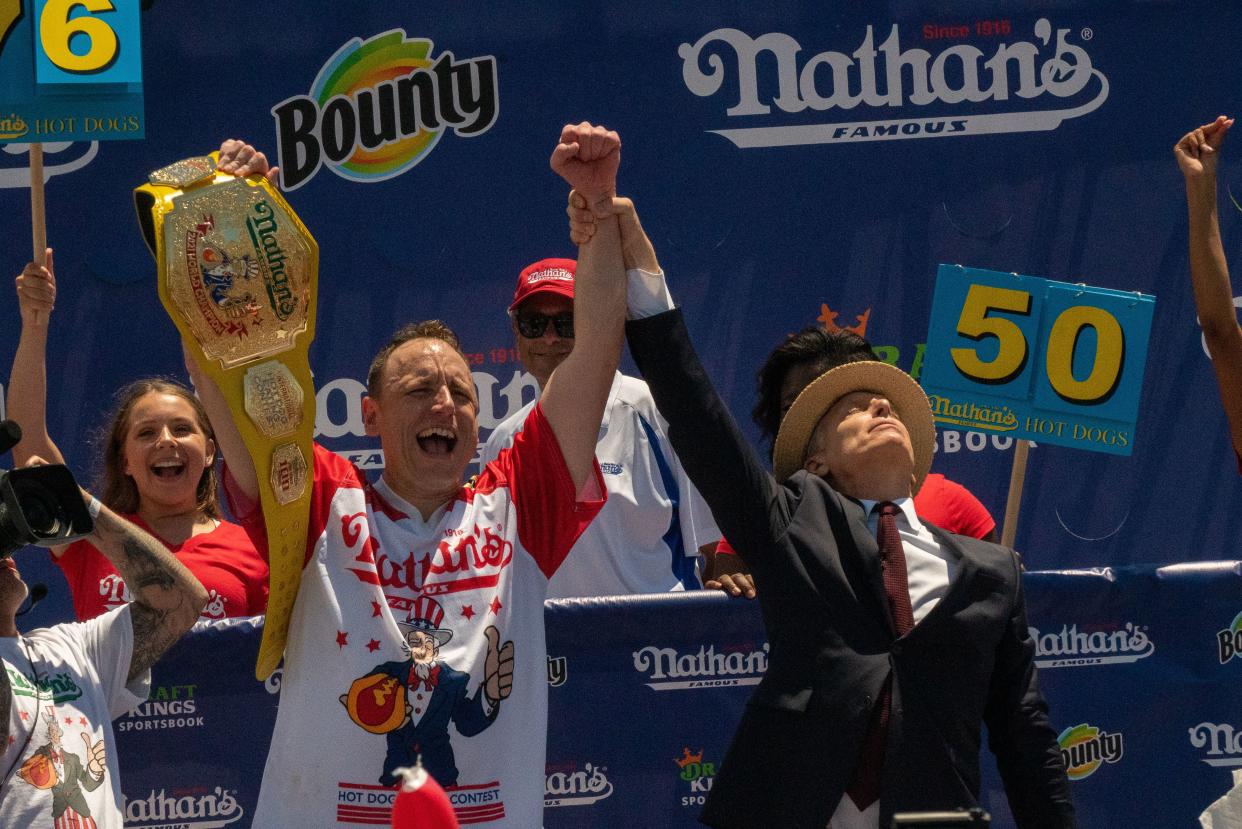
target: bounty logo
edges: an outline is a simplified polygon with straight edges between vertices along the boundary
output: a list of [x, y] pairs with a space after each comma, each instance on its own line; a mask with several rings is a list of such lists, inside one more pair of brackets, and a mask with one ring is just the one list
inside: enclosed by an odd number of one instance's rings
[[573, 762], [562, 766], [548, 766], [546, 770], [545, 783], [545, 807], [588, 806], [608, 797], [613, 793], [613, 786], [607, 777], [607, 768], [586, 762], [580, 770]]
[[496, 58], [486, 56], [458, 62], [449, 51], [433, 57], [430, 39], [407, 39], [403, 30], [395, 29], [367, 39], [353, 38], [342, 46], [321, 68], [308, 94], [291, 97], [271, 109], [276, 122], [282, 187], [293, 191], [314, 176], [324, 164], [341, 177], [361, 183], [373, 183], [400, 175], [419, 163], [433, 149], [449, 126], [459, 137], [474, 137], [487, 131], [497, 119], [498, 105]]
[[688, 747], [683, 747], [682, 756], [674, 759], [679, 769], [678, 777], [688, 785], [690, 794], [681, 796], [681, 806], [692, 806], [703, 805], [706, 800], [706, 794], [711, 790], [717, 770], [713, 762], [704, 762], [704, 753], [701, 747], [697, 753], [692, 753]]
[[567, 657], [554, 657], [550, 655], [547, 658], [547, 669], [548, 683], [550, 687], [559, 687], [564, 685], [567, 680]]
[[1108, 733], [1088, 724], [1080, 724], [1062, 731], [1058, 738], [1061, 754], [1067, 769], [1067, 775], [1071, 781], [1082, 780], [1094, 773], [1105, 763], [1115, 763], [1121, 760], [1124, 750], [1124, 742], [1122, 733]]
[[[678, 49], [685, 86], [695, 95], [706, 98], [720, 93], [728, 78], [738, 100], [724, 112], [727, 118], [749, 117], [748, 126], [711, 130], [742, 148], [903, 139], [1054, 130], [1065, 121], [1092, 113], [1107, 100], [1109, 85], [1105, 75], [1093, 67], [1089, 53], [1071, 41], [1070, 29], [1054, 29], [1047, 18], [1035, 22], [1032, 39], [994, 43], [990, 56], [971, 43], [959, 43], [934, 54], [922, 48], [902, 49], [899, 26], [893, 23], [880, 45], [870, 25], [853, 52], [824, 51], [807, 56], [800, 43], [788, 34], [773, 32], [755, 38], [730, 27], [709, 32], [693, 44], [683, 43]], [[785, 115], [838, 110], [840, 114], [828, 121], [773, 124], [756, 124], [755, 118], [772, 115], [773, 104]], [[862, 117], [847, 114], [861, 107]]]
[[1059, 632], [1044, 633], [1032, 626], [1027, 629], [1036, 647], [1035, 664], [1041, 668], [1076, 667], [1091, 665], [1131, 663], [1151, 656], [1155, 649], [1154, 643], [1147, 637], [1146, 628], [1127, 622], [1120, 629], [1079, 630], [1078, 625], [1063, 625]]
[[237, 798], [237, 792], [217, 786], [212, 791], [202, 787], [185, 790], [174, 790], [171, 794], [165, 789], [150, 791], [147, 797], [140, 799], [124, 798], [122, 808], [125, 826], [129, 829], [220, 829], [236, 822], [244, 816], [244, 810]]
[[1242, 729], [1236, 729], [1230, 724], [1220, 724], [1208, 722], [1203, 722], [1189, 729], [1189, 739], [1192, 746], [1199, 749], [1207, 748], [1206, 756], [1199, 758], [1203, 763], [1216, 767], [1242, 766]]
[[1229, 627], [1217, 633], [1218, 655], [1220, 665], [1226, 664], [1235, 656], [1242, 652], [1242, 613], [1239, 613], [1233, 620]]
[[769, 645], [765, 642], [759, 650], [732, 650], [728, 652], [717, 652], [714, 645], [699, 648], [697, 652], [684, 654], [671, 647], [646, 646], [632, 654], [635, 671], [647, 674], [649, 688], [659, 691], [680, 690], [710, 687], [757, 685], [766, 671]]

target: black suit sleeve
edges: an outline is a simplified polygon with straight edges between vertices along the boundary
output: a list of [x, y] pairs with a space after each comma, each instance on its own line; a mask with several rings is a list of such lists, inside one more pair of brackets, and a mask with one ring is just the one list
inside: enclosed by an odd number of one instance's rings
[[766, 470], [715, 391], [689, 339], [679, 308], [664, 313], [627, 323], [627, 336], [632, 356], [649, 386], [659, 412], [669, 424], [669, 438], [685, 470], [708, 504], [721, 531], [752, 568], [764, 569], [756, 554], [768, 548], [770, 540], [780, 535], [788, 523], [787, 495]]
[[1020, 829], [1073, 829], [1077, 826], [1068, 779], [1055, 732], [1049, 721], [1047, 705], [1038, 687], [1034, 661], [1035, 645], [1030, 638], [1020, 571], [1014, 556], [1015, 599], [1004, 635], [998, 646], [985, 717], [989, 735], [989, 747], [995, 756], [1015, 821]]

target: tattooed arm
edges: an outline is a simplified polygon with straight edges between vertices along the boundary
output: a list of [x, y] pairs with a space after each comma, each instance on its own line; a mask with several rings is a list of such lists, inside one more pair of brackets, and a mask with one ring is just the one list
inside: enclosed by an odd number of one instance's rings
[[197, 580], [164, 545], [147, 533], [103, 506], [95, 522], [95, 529], [89, 539], [117, 569], [135, 599], [130, 606], [133, 631], [133, 645], [128, 678], [131, 682], [151, 667], [197, 620], [208, 599], [208, 593]]

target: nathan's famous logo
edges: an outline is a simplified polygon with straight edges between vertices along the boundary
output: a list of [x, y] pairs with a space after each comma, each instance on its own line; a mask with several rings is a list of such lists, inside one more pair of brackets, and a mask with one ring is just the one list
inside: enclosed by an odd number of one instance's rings
[[1124, 750], [1124, 742], [1122, 733], [1108, 733], [1088, 724], [1080, 724], [1062, 731], [1058, 738], [1061, 754], [1067, 770], [1067, 775], [1072, 782], [1083, 779], [1094, 773], [1105, 763], [1115, 763], [1121, 760]]
[[50, 701], [59, 705], [82, 697], [82, 690], [71, 675], [63, 672], [43, 677], [28, 676], [12, 667], [5, 665], [13, 696], [30, 698], [41, 701]]
[[128, 713], [115, 721], [114, 726], [118, 732], [196, 728], [204, 726], [204, 716], [198, 713], [197, 702], [195, 695], [196, 685], [172, 685], [153, 688], [146, 702], [137, 706]]
[[[413, 551], [407, 552], [403, 558], [390, 558], [385, 552], [379, 552], [379, 544], [366, 532], [365, 513], [353, 513], [341, 519], [341, 535], [347, 549], [361, 548], [353, 563], [362, 565], [346, 568], [363, 582], [388, 588], [402, 588], [428, 596], [495, 587], [499, 582], [500, 574], [513, 560], [513, 544], [503, 535], [503, 527], [473, 527], [471, 533], [453, 529], [451, 538], [439, 542], [435, 548], [416, 558]], [[389, 597], [391, 605], [396, 609], [400, 597]]]
[[575, 763], [559, 765], [547, 765], [545, 772], [545, 788], [544, 807], [584, 806], [592, 804], [608, 797], [613, 793], [613, 786], [607, 776], [607, 768], [586, 761], [580, 770]]
[[[922, 48], [902, 49], [899, 25], [893, 24], [879, 46], [872, 26], [867, 27], [859, 45], [849, 51], [825, 51], [809, 55], [791, 35], [773, 32], [754, 37], [732, 28], [718, 29], [679, 47], [684, 83], [692, 93], [703, 98], [718, 94], [728, 79], [738, 101], [724, 112], [728, 118], [752, 116], [746, 127], [713, 130], [741, 148], [1053, 130], [1065, 120], [1089, 114], [1108, 98], [1108, 82], [1082, 47], [1071, 42], [1070, 29], [1056, 29], [1043, 17], [1034, 24], [1032, 39], [996, 42], [990, 55], [971, 43], [958, 43], [934, 54]], [[754, 126], [754, 116], [770, 116], [773, 105], [786, 114], [840, 110], [843, 115], [826, 122]], [[850, 120], [843, 114], [860, 108], [868, 120]], [[1038, 101], [1046, 95], [1060, 100], [1049, 105]], [[933, 113], [923, 114], [918, 109], [938, 104]]]
[[148, 795], [140, 799], [124, 796], [122, 808], [126, 829], [216, 829], [235, 823], [244, 816], [244, 810], [237, 798], [237, 791], [216, 786], [212, 789], [201, 787], [182, 789], [150, 791]]
[[559, 687], [565, 684], [567, 680], [567, 657], [554, 657], [550, 655], [547, 658], [547, 670], [548, 682], [551, 687]]
[[716, 773], [716, 765], [711, 762], [704, 762], [704, 753], [701, 747], [697, 753], [692, 753], [688, 747], [683, 747], [682, 756], [674, 759], [679, 769], [678, 777], [688, 785], [690, 794], [681, 796], [681, 806], [703, 805], [706, 800], [706, 794], [711, 790]]
[[284, 321], [297, 309], [297, 301], [291, 289], [285, 263], [286, 257], [280, 246], [277, 234], [280, 229], [276, 220], [276, 215], [271, 206], [266, 200], [260, 200], [252, 206], [253, 215], [246, 217], [246, 226], [263, 268], [263, 279], [271, 307], [279, 320]]
[[1220, 664], [1224, 664], [1234, 657], [1242, 652], [1242, 613], [1239, 613], [1228, 627], [1217, 632], [1218, 655]]
[[1014, 431], [1018, 425], [1018, 419], [1014, 412], [1007, 406], [994, 407], [970, 402], [954, 403], [950, 398], [939, 395], [929, 395], [929, 400], [937, 423], [948, 423], [971, 428], [999, 432]]
[[0, 140], [9, 141], [18, 139], [25, 135], [29, 129], [27, 124], [17, 113], [11, 113], [3, 117], [0, 117]]
[[725, 686], [757, 685], [766, 671], [769, 645], [765, 642], [760, 649], [740, 648], [717, 653], [714, 645], [699, 648], [697, 652], [682, 653], [671, 647], [646, 646], [632, 654], [635, 671], [647, 674], [649, 688], [660, 691]]
[[422, 161], [449, 127], [460, 137], [474, 137], [490, 129], [499, 112], [496, 61], [491, 55], [458, 62], [449, 51], [433, 57], [430, 39], [407, 39], [402, 29], [394, 29], [364, 40], [355, 37], [343, 45], [321, 68], [308, 94], [291, 97], [270, 110], [276, 120], [281, 181], [285, 190], [293, 190], [312, 178], [323, 164], [344, 178], [366, 184], [398, 176]]
[[1200, 758], [1202, 762], [1211, 766], [1242, 766], [1242, 729], [1237, 729], [1230, 724], [1203, 722], [1189, 729], [1189, 741], [1194, 748], [1207, 748], [1206, 756]]
[[1146, 633], [1147, 628], [1127, 622], [1119, 628], [1104, 628], [1084, 627], [1081, 631], [1077, 625], [1063, 625], [1059, 631], [1045, 633], [1032, 626], [1027, 629], [1036, 647], [1035, 664], [1041, 668], [1072, 667], [1090, 665], [1132, 663], [1154, 654], [1155, 646]]

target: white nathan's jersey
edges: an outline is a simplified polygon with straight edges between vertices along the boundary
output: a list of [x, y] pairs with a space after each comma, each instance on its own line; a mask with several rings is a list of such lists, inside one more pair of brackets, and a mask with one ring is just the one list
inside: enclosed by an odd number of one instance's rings
[[[534, 410], [520, 440], [484, 469], [474, 487], [465, 487], [427, 522], [381, 480], [371, 487], [350, 463], [316, 446], [309, 550], [287, 642], [278, 713], [254, 824], [265, 827], [388, 826], [394, 768], [412, 765], [416, 756], [448, 792], [462, 824], [511, 829], [533, 829], [542, 823], [547, 707], [547, 682], [543, 606], [548, 580], [603, 501], [579, 502], [557, 443], [540, 409]], [[489, 698], [484, 681], [485, 660], [491, 643], [514, 643], [512, 695], [500, 701]], [[412, 628], [424, 631], [441, 643], [434, 660], [414, 664], [403, 634]]]
[[61, 624], [16, 637], [0, 637], [0, 659], [13, 695], [6, 743], [0, 757], [0, 826], [96, 829], [123, 829], [116, 746], [111, 722], [145, 700], [149, 691], [150, 673], [127, 684], [134, 635], [128, 604], [85, 622]]
[[[667, 438], [667, 425], [658, 412], [645, 382], [617, 373], [612, 385], [595, 451], [607, 490], [607, 503], [576, 543], [570, 555], [549, 581], [548, 598], [560, 598], [668, 592], [702, 587], [697, 570], [698, 548], [721, 538], [709, 509], [684, 471]], [[481, 452], [481, 466], [493, 461], [521, 431], [534, 401], [496, 426]]]

